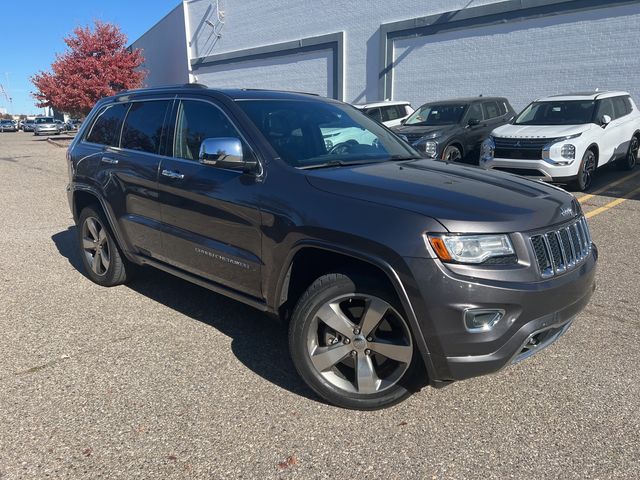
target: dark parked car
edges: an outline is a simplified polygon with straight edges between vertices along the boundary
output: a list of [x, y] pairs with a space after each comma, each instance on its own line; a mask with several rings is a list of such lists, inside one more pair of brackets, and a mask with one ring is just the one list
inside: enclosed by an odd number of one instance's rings
[[69, 131], [77, 131], [79, 128], [82, 122], [78, 119], [69, 119], [66, 123], [66, 130]]
[[18, 130], [17, 124], [12, 120], [8, 119], [4, 119], [0, 120], [0, 132], [17, 132]]
[[[98, 102], [69, 148], [69, 201], [77, 227], [79, 252], [88, 276], [99, 285], [111, 286], [127, 282], [137, 265], [150, 265], [289, 321], [289, 350], [298, 373], [325, 400], [347, 408], [376, 409], [397, 403], [428, 382], [435, 386], [495, 371], [524, 359], [558, 339], [588, 302], [594, 289], [597, 251], [578, 202], [569, 194], [557, 188], [504, 173], [428, 160], [390, 131], [347, 104], [311, 95], [255, 90], [214, 91], [198, 85], [132, 91]], [[327, 146], [322, 131], [327, 128], [354, 136], [338, 145]]]
[[35, 129], [35, 120], [31, 119], [28, 119], [23, 122], [23, 131], [26, 132], [33, 132]]
[[489, 135], [493, 129], [507, 123], [513, 119], [515, 112], [506, 98], [498, 97], [473, 97], [475, 98], [456, 99], [430, 103], [423, 105], [404, 121], [402, 126], [394, 127], [393, 130], [402, 135], [427, 158], [441, 159], [448, 161], [465, 161], [478, 164], [481, 144]]

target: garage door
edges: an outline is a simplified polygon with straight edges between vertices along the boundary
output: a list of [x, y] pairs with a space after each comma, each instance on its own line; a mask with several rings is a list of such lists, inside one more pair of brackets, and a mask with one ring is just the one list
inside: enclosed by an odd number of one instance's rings
[[630, 91], [636, 100], [640, 100], [640, 77], [636, 74], [639, 66], [640, 36], [635, 33], [640, 20], [640, 6], [593, 9], [585, 12], [553, 16], [498, 25], [458, 30], [411, 38], [399, 38], [394, 41], [393, 99], [411, 101], [414, 106], [433, 100], [482, 94], [507, 96], [518, 111], [535, 98], [551, 94], [599, 89], [603, 90], [618, 89]]
[[334, 97], [336, 93], [333, 83], [334, 74], [333, 69], [333, 50], [328, 49], [309, 52], [298, 53], [209, 66], [205, 65], [193, 70], [199, 82], [215, 88], [256, 88], [301, 91], [330, 97]]

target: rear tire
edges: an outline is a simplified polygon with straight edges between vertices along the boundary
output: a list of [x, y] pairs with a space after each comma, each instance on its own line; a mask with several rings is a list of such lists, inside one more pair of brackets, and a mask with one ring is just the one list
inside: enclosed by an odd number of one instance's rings
[[80, 254], [87, 276], [94, 282], [102, 286], [110, 287], [125, 283], [133, 276], [135, 266], [125, 258], [116, 242], [105, 216], [99, 206], [93, 205], [83, 209], [78, 219], [78, 243]]
[[597, 166], [597, 158], [593, 150], [589, 149], [585, 153], [581, 162], [577, 178], [573, 183], [574, 188], [578, 191], [583, 192], [587, 190], [591, 185]]
[[638, 152], [640, 145], [640, 141], [638, 136], [634, 136], [630, 142], [628, 151], [625, 157], [617, 161], [617, 165], [619, 169], [624, 170], [633, 170], [637, 163]]
[[296, 305], [289, 325], [289, 348], [294, 365], [302, 378], [318, 395], [334, 405], [349, 409], [370, 410], [386, 408], [402, 401], [419, 389], [426, 376], [423, 363], [414, 342], [412, 333], [394, 293], [383, 290], [368, 278], [351, 274], [333, 273], [318, 278], [305, 292]]

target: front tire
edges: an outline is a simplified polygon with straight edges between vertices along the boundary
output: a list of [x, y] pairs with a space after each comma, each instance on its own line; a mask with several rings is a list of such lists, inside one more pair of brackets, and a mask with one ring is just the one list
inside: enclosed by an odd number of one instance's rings
[[458, 162], [462, 161], [463, 157], [462, 151], [455, 145], [448, 145], [444, 150], [442, 154], [442, 160], [449, 162]]
[[587, 150], [583, 156], [576, 180], [574, 182], [575, 189], [581, 192], [586, 191], [591, 185], [597, 166], [597, 159], [593, 150]]
[[294, 309], [289, 328], [289, 347], [293, 362], [300, 375], [311, 388], [325, 400], [340, 407], [363, 410], [371, 410], [385, 408], [400, 402], [417, 390], [422, 363], [409, 326], [393, 292], [384, 291], [367, 278], [349, 274], [333, 273], [318, 278], [305, 292]]
[[104, 214], [98, 206], [90, 206], [83, 209], [79, 217], [78, 226], [78, 243], [82, 260], [87, 276], [94, 282], [100, 285], [110, 287], [125, 283], [131, 278], [135, 266], [124, 258], [115, 240]]

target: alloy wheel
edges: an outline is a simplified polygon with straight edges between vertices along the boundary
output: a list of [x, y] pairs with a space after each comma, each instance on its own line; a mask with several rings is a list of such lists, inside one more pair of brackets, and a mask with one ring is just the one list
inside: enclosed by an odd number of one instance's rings
[[110, 249], [106, 231], [100, 220], [94, 217], [87, 217], [82, 226], [82, 248], [86, 259], [92, 271], [97, 275], [102, 276], [106, 274], [110, 265]]
[[445, 149], [443, 156], [443, 160], [447, 161], [448, 162], [456, 162], [461, 160], [462, 159], [462, 155], [460, 151], [457, 147], [453, 146], [450, 146]]
[[595, 170], [595, 155], [590, 150], [587, 155], [582, 173], [582, 184], [586, 190], [591, 184]]
[[635, 135], [632, 139], [627, 158], [628, 166], [629, 169], [633, 169], [635, 167], [637, 160], [640, 143]]
[[374, 394], [382, 392], [392, 387], [399, 381], [410, 366], [413, 354], [411, 335], [406, 320], [387, 302], [377, 297], [355, 293], [341, 296], [327, 302], [319, 309], [311, 323], [307, 338], [307, 351], [312, 364], [317, 372], [334, 387], [351, 393], [362, 394]]

